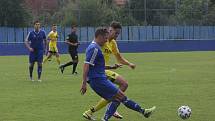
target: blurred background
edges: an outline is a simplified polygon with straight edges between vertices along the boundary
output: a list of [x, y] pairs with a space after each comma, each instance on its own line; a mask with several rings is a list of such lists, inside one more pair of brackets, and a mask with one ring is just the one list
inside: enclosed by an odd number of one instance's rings
[[[33, 23], [36, 19], [40, 21], [44, 30], [48, 33], [51, 29], [51, 24], [58, 24], [58, 29], [59, 37], [58, 41], [61, 42], [65, 41], [65, 37], [70, 32], [72, 23], [78, 25], [78, 32], [77, 32], [80, 42], [88, 42], [93, 40], [95, 28], [99, 26], [108, 26], [112, 20], [121, 22], [122, 26], [122, 30], [118, 40], [127, 42], [136, 41], [152, 41], [175, 40], [173, 41], [182, 40], [214, 40], [215, 36], [215, 0], [1, 0], [0, 3], [0, 43], [23, 43], [26, 36], [29, 31], [33, 30]], [[206, 45], [212, 45], [210, 43]]]

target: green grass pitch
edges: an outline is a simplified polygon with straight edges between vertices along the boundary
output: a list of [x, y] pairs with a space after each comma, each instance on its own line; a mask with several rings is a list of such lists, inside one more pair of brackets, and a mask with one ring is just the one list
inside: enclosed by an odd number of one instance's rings
[[[187, 121], [214, 121], [215, 119], [214, 113], [215, 105], [215, 52], [162, 52], [164, 53], [155, 52], [153, 53], [135, 53], [123, 54], [126, 58], [137, 65], [136, 69], [132, 70], [125, 66], [122, 68], [116, 71], [129, 81], [129, 86], [126, 94], [129, 98], [134, 100], [144, 107], [157, 106], [157, 109], [150, 119], [146, 119], [141, 115], [131, 110], [126, 109], [122, 104], [118, 110], [124, 117], [123, 121], [182, 121], [177, 115], [177, 108], [182, 105], [187, 105], [191, 107], [192, 111], [191, 118]], [[0, 112], [0, 121], [85, 121], [82, 116], [82, 113], [92, 105], [93, 105], [100, 99], [88, 86], [88, 90], [85, 96], [81, 96], [79, 91], [82, 79], [81, 69], [82, 69], [84, 55], [80, 54], [80, 62], [78, 66], [79, 75], [71, 75], [71, 67], [66, 68], [65, 73], [61, 75], [54, 57], [43, 66], [43, 73], [42, 78], [43, 82], [31, 82], [28, 77], [28, 56], [1, 56], [0, 59]], [[104, 109], [94, 115], [100, 120], [106, 110]], [[60, 60], [64, 63], [70, 59], [69, 55], [62, 55]], [[36, 66], [33, 73], [36, 81]], [[112, 118], [111, 121], [115, 121], [117, 119]]]

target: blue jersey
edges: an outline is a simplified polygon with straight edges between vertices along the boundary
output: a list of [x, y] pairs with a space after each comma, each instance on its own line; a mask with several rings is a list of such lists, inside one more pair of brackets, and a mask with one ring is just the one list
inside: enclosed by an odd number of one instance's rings
[[30, 45], [30, 47], [34, 49], [35, 50], [43, 50], [44, 46], [43, 47], [43, 42], [46, 38], [46, 35], [44, 31], [42, 30], [38, 31], [40, 32], [33, 31], [29, 32], [28, 37], [27, 35], [27, 40], [31, 42]]
[[93, 78], [102, 77], [106, 77], [105, 72], [105, 62], [104, 57], [101, 50], [100, 46], [98, 45], [93, 41], [88, 47], [86, 50], [86, 58], [85, 63], [88, 63], [90, 65], [89, 68], [88, 77], [89, 79]]

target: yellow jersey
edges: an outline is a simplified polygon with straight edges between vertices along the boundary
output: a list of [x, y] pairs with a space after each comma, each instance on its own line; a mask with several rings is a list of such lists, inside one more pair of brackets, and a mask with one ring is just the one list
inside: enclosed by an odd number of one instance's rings
[[108, 65], [109, 63], [111, 54], [117, 55], [115, 54], [119, 53], [119, 50], [115, 39], [111, 39], [113, 40], [108, 41], [101, 47], [102, 51], [105, 61], [105, 65]]
[[57, 45], [58, 34], [56, 30], [56, 32], [51, 31], [48, 35], [48, 39], [50, 40], [49, 43], [49, 47], [56, 47]]

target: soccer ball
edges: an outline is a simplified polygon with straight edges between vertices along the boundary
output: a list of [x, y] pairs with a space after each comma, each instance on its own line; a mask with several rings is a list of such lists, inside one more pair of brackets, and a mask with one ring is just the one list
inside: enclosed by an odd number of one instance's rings
[[178, 108], [178, 116], [183, 119], [188, 119], [191, 115], [191, 109], [187, 106], [182, 106]]

